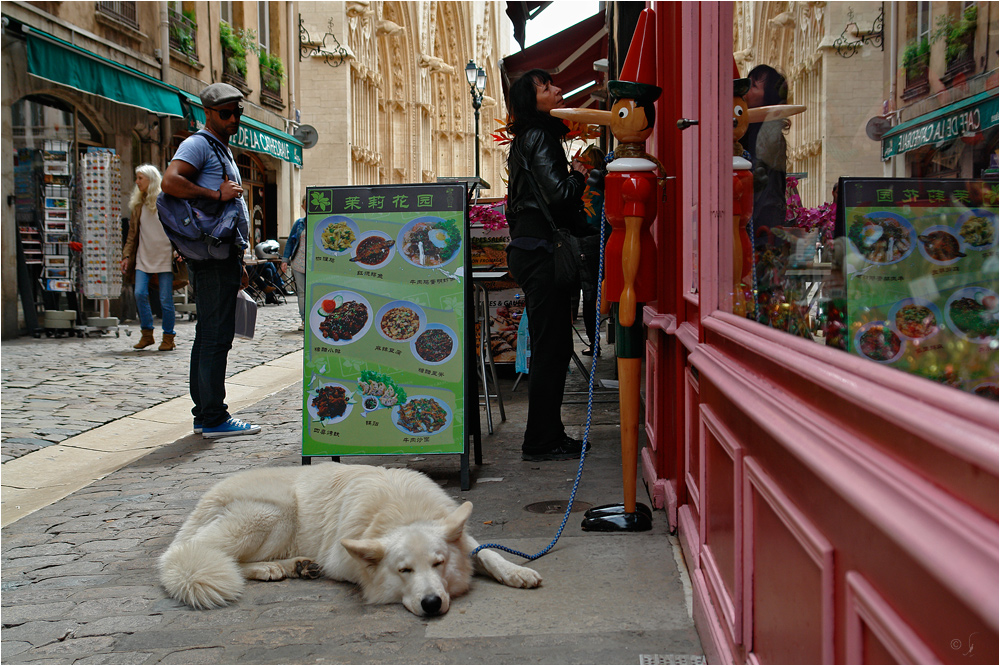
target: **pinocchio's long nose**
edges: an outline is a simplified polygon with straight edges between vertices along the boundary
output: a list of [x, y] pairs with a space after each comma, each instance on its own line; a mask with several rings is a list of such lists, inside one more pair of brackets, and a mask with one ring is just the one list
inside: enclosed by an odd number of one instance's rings
[[613, 115], [611, 111], [606, 110], [579, 108], [558, 108], [550, 111], [550, 115], [580, 123], [610, 126]]

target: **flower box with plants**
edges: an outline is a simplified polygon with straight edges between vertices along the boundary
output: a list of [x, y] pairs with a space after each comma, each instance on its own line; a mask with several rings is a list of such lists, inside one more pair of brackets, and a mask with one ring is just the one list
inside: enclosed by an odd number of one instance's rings
[[939, 17], [937, 21], [937, 28], [932, 36], [932, 41], [943, 39], [945, 43], [946, 78], [950, 79], [954, 75], [962, 72], [971, 71], [974, 67], [973, 50], [978, 20], [978, 10], [975, 5], [971, 5], [965, 9], [960, 17], [950, 14]]
[[285, 78], [285, 73], [282, 61], [279, 56], [268, 53], [265, 49], [261, 49], [259, 55], [261, 83], [262, 87], [262, 91], [280, 100], [282, 83]]
[[930, 41], [926, 36], [918, 40], [913, 40], [909, 42], [904, 50], [902, 58], [902, 65], [906, 73], [906, 79], [907, 85], [927, 79], [930, 54]]
[[196, 14], [193, 9], [186, 9], [181, 12], [171, 9], [169, 19], [169, 43], [171, 47], [187, 58], [188, 63], [194, 65], [198, 63], [197, 44], [197, 23]]
[[256, 30], [233, 29], [226, 21], [220, 21], [220, 40], [223, 50], [223, 79], [239, 87], [246, 88], [247, 62], [247, 52], [257, 53], [258, 49], [256, 42]]

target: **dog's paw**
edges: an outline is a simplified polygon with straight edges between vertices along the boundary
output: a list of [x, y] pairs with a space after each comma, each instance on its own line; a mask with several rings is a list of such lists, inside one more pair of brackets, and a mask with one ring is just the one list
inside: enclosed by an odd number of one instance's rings
[[506, 573], [504, 579], [504, 584], [511, 587], [524, 588], [535, 588], [540, 586], [542, 582], [542, 578], [540, 574], [534, 570], [526, 567], [515, 566], [512, 570]]
[[314, 579], [321, 578], [323, 574], [320, 565], [308, 559], [304, 558], [296, 561], [295, 568], [296, 576], [305, 579]]

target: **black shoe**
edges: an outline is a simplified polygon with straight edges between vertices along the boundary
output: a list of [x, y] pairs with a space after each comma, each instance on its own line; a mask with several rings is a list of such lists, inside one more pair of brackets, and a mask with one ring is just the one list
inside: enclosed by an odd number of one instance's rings
[[[555, 448], [539, 450], [522, 450], [522, 460], [531, 462], [554, 461], [576, 459], [580, 457], [583, 442], [565, 435], [563, 439]], [[590, 451], [591, 445], [588, 441], [586, 450]]]
[[591, 356], [593, 355], [593, 351], [591, 347], [585, 347], [581, 352], [582, 355], [587, 356]]

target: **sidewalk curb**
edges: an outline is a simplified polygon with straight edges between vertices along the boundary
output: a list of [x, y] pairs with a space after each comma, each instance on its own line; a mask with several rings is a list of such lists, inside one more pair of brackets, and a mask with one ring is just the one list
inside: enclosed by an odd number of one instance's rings
[[[4, 527], [37, 510], [53, 503], [164, 446], [192, 434], [189, 395], [169, 400], [129, 416], [124, 417], [3, 464], [2, 495], [0, 499], [0, 526]], [[302, 378], [303, 350], [298, 350], [227, 378], [227, 401], [230, 411], [234, 413], [294, 384]]]

